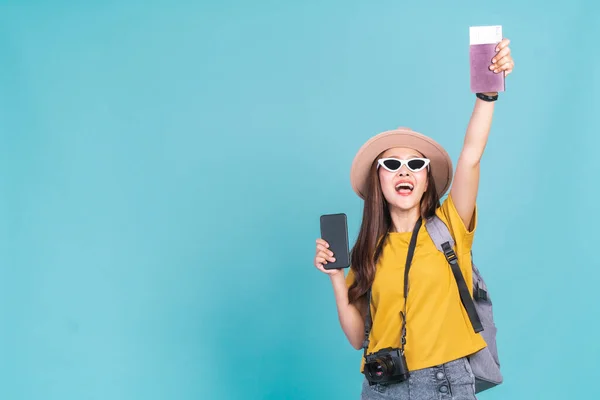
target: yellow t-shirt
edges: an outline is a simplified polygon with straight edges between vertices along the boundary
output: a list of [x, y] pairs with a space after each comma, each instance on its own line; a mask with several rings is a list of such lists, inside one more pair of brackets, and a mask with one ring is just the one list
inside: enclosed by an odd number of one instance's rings
[[[409, 370], [416, 370], [442, 364], [476, 352], [487, 345], [481, 335], [474, 332], [467, 313], [462, 305], [454, 276], [443, 254], [436, 248], [423, 223], [419, 233], [413, 259], [409, 273], [409, 289], [408, 293], [405, 355]], [[400, 233], [391, 231], [385, 244], [378, 263], [372, 289], [371, 311], [373, 324], [367, 353], [372, 353], [386, 347], [399, 348], [401, 335], [401, 314], [404, 305], [403, 286], [404, 272], [408, 248], [412, 232]], [[477, 211], [473, 217], [473, 229], [469, 231], [458, 214], [450, 195], [435, 213], [446, 223], [456, 243], [454, 248], [465, 280], [472, 295], [471, 247], [477, 220]], [[350, 270], [346, 279], [348, 288], [354, 279], [354, 272]], [[361, 368], [365, 365], [363, 357]]]

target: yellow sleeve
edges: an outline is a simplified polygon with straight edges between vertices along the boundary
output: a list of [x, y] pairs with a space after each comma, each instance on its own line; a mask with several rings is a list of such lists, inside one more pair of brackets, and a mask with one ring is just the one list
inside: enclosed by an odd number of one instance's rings
[[346, 277], [346, 284], [348, 288], [351, 286], [355, 279], [355, 276], [353, 270], [350, 268]]
[[438, 210], [438, 215], [447, 225], [456, 243], [456, 250], [458, 254], [463, 254], [470, 251], [472, 247], [475, 232], [477, 225], [477, 205], [475, 208], [470, 227], [466, 227], [455, 206], [451, 195], [449, 195]]
[[458, 259], [460, 268], [470, 293], [472, 294], [472, 285], [469, 283], [472, 282], [471, 253], [470, 253], [477, 224], [477, 212], [475, 208], [470, 230], [464, 224], [456, 209], [451, 196], [448, 196], [436, 213], [446, 224], [455, 242], [455, 249]]

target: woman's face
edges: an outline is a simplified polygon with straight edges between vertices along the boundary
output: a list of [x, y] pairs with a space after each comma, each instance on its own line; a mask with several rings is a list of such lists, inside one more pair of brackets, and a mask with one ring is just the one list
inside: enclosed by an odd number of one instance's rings
[[[416, 158], [422, 159], [424, 156], [415, 150], [407, 148], [392, 148], [383, 153], [379, 160], [387, 158], [402, 160], [403, 163], [400, 169], [394, 172], [390, 171], [383, 166], [379, 165], [378, 172], [380, 182], [383, 194], [391, 209], [395, 208], [404, 211], [410, 210], [418, 206], [428, 185], [428, 167], [423, 168], [417, 172], [413, 171], [406, 165], [406, 161]], [[385, 164], [393, 168], [397, 167], [397, 162], [391, 160]], [[423, 165], [423, 162], [415, 161], [411, 162], [411, 167]]]

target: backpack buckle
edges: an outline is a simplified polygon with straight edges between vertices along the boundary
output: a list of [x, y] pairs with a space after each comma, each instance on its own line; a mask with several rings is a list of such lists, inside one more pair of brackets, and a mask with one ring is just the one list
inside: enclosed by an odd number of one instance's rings
[[479, 287], [479, 285], [476, 285], [474, 292], [474, 297], [476, 300], [480, 300], [487, 301], [488, 299], [487, 291]]
[[451, 264], [456, 262], [457, 261], [457, 257], [454, 251], [450, 245], [449, 242], [446, 242], [442, 244], [442, 248], [447, 260]]

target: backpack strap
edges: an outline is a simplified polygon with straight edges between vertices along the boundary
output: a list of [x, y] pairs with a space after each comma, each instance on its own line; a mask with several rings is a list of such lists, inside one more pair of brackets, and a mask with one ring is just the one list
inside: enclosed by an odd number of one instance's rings
[[426, 228], [437, 249], [445, 255], [446, 259], [450, 266], [458, 287], [461, 301], [466, 310], [474, 330], [477, 333], [483, 331], [483, 327], [477, 312], [472, 298], [459, 266], [457, 257], [453, 249], [455, 242], [445, 223], [436, 215], [426, 221]]

